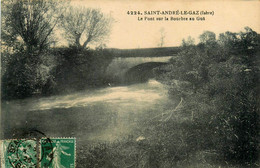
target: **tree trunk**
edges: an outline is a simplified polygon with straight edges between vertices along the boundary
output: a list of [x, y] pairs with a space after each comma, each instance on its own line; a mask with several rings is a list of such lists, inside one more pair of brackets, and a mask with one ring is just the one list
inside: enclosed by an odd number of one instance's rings
[[75, 43], [77, 47], [78, 47], [82, 46], [80, 44], [80, 36], [77, 36], [76, 39]]
[[84, 42], [83, 47], [83, 48], [87, 48], [86, 47], [91, 40], [91, 37], [90, 37]]

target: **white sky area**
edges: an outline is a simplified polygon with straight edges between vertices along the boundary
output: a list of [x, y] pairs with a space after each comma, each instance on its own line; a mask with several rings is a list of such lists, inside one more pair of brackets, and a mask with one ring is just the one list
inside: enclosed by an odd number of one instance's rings
[[[183, 38], [190, 36], [196, 39], [198, 43], [198, 36], [206, 30], [212, 31], [218, 34], [226, 31], [239, 32], [246, 26], [248, 26], [258, 33], [260, 32], [260, 1], [206, 1], [154, 1], [115, 1], [110, 0], [104, 1], [83, 0], [79, 1], [72, 0], [71, 4], [75, 6], [84, 6], [94, 8], [99, 8], [103, 12], [111, 15], [115, 21], [113, 25], [109, 40], [106, 44], [108, 48], [140, 48], [157, 47], [160, 40], [160, 29], [164, 28], [165, 34], [165, 41], [164, 46], [179, 46]], [[164, 11], [168, 10], [173, 11], [180, 10], [187, 10], [202, 11], [200, 10], [214, 11], [214, 16], [206, 15], [206, 21], [138, 21], [137, 15], [128, 15], [126, 11], [138, 11], [138, 10], [142, 12], [156, 10]], [[168, 15], [168, 17], [178, 17], [175, 15]], [[182, 16], [186, 18], [190, 16]], [[143, 14], [142, 17], [146, 17]], [[154, 15], [152, 16], [156, 17], [158, 16]]]

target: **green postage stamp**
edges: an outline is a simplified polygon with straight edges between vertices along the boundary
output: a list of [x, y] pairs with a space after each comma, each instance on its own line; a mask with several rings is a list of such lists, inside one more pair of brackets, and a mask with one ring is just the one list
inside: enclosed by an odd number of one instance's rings
[[34, 168], [38, 167], [43, 168], [75, 168], [76, 148], [76, 138], [42, 138], [38, 141], [35, 139], [24, 139], [4, 140], [0, 141], [1, 166], [3, 168]]
[[16, 140], [2, 140], [1, 143], [1, 150], [0, 148], [1, 154], [1, 167], [4, 168], [25, 168], [36, 167], [37, 165], [37, 150], [36, 148], [37, 144], [35, 139], [31, 139], [27, 140], [23, 139], [19, 140], [18, 139]]
[[76, 147], [74, 138], [51, 138], [51, 142], [50, 143], [49, 139], [45, 138], [40, 140], [41, 148], [40, 146], [41, 161], [40, 163], [41, 167], [45, 168], [74, 168], [75, 166], [75, 147]]

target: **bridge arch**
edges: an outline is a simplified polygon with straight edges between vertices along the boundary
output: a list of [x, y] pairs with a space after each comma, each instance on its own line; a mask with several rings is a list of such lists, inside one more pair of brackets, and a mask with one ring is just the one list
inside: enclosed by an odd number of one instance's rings
[[148, 73], [150, 73], [151, 72], [153, 68], [162, 63], [166, 63], [173, 57], [171, 56], [162, 56], [158, 57], [118, 57], [114, 58], [108, 67], [106, 71], [106, 75], [111, 83], [111, 84], [115, 84], [119, 83], [124, 84], [127, 82], [129, 83], [132, 78], [136, 83], [139, 79], [140, 82], [145, 81], [146, 77], [141, 75], [141, 74], [137, 75], [139, 78], [134, 79], [133, 73], [134, 75], [136, 71], [137, 72], [138, 72], [138, 68], [142, 70], [142, 74], [146, 73], [147, 73], [148, 77], [152, 75]]
[[125, 84], [130, 84], [137, 83], [146, 82], [150, 79], [155, 77], [155, 72], [154, 74], [153, 69], [159, 67], [163, 65], [164, 65], [168, 64], [164, 62], [146, 62], [148, 63], [143, 63], [135, 66], [129, 69], [124, 75], [123, 80]]

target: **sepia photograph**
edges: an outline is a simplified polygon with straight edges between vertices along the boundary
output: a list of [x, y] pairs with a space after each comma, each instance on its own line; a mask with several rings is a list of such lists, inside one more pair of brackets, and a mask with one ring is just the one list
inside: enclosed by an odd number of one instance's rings
[[1, 0], [1, 83], [0, 138], [0, 167], [5, 168], [179, 168], [260, 168], [260, 150], [259, 99], [260, 87], [259, 83], [260, 71], [260, 0], [232, 0], [227, 1], [183, 0], [125, 0]]

